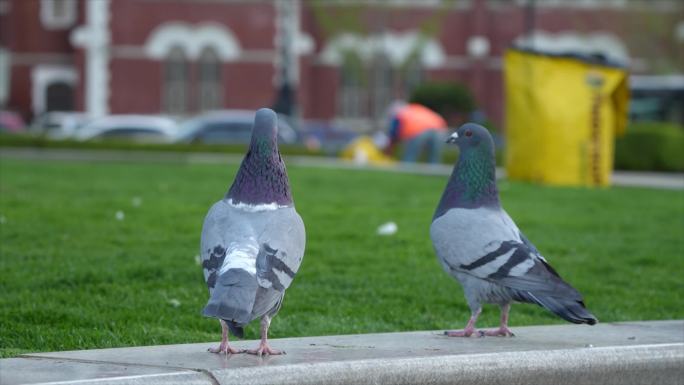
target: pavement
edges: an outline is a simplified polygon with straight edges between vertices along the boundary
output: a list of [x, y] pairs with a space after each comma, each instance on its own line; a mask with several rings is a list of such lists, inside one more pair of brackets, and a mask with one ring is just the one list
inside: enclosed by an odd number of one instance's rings
[[[10, 147], [0, 147], [0, 159], [14, 159], [59, 161], [110, 162], [148, 162], [194, 164], [238, 164], [244, 156], [239, 154], [145, 151], [69, 149]], [[381, 166], [356, 163], [335, 158], [307, 156], [285, 156], [288, 165], [337, 169], [353, 169], [390, 172], [409, 173], [427, 175], [450, 175], [453, 169], [452, 165], [439, 164], [435, 165], [419, 163], [399, 163]], [[641, 172], [621, 171], [615, 171], [612, 176], [612, 184], [618, 186], [684, 190], [684, 173]], [[504, 168], [497, 168], [497, 178], [505, 178], [506, 174]]]
[[[457, 384], [475, 383], [496, 384], [639, 384], [682, 384], [684, 377], [684, 320], [599, 324], [595, 326], [573, 325], [534, 326], [514, 328], [515, 337], [452, 338], [444, 336], [443, 331], [428, 331], [273, 339], [271, 346], [287, 351], [286, 355], [260, 357], [244, 354], [226, 356], [206, 352], [217, 343], [206, 343], [25, 354], [15, 358], [0, 360], [0, 385], [32, 384], [158, 384], [162, 383], [207, 384]], [[238, 341], [233, 343], [236, 348], [254, 348], [258, 341]]]

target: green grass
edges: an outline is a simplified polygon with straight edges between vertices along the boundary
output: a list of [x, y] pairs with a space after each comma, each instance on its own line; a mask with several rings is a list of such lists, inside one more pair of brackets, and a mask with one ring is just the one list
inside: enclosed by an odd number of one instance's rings
[[[219, 339], [219, 323], [199, 315], [208, 295], [196, 257], [202, 220], [209, 206], [224, 195], [236, 170], [236, 165], [196, 165], [50, 162], [3, 160], [0, 166], [0, 355], [6, 357], [25, 352], [210, 341]], [[289, 172], [298, 209], [307, 226], [307, 247], [304, 262], [270, 331], [272, 337], [458, 328], [464, 324], [469, 314], [459, 285], [440, 269], [427, 236], [432, 213], [446, 181], [444, 177], [290, 167]], [[680, 192], [622, 188], [603, 189], [557, 188], [505, 182], [500, 185], [505, 208], [558, 271], [584, 294], [588, 306], [602, 322], [633, 320], [684, 318], [684, 264], [684, 194]], [[511, 326], [564, 322], [533, 305], [514, 305], [511, 316]], [[376, 226], [391, 220], [400, 226], [397, 234], [388, 238], [375, 235]], [[488, 305], [481, 316], [480, 326], [497, 325], [498, 309]], [[257, 338], [258, 321], [247, 327], [246, 338]], [[117, 210], [125, 212], [125, 220], [115, 220]], [[142, 200], [137, 208], [132, 200]]]

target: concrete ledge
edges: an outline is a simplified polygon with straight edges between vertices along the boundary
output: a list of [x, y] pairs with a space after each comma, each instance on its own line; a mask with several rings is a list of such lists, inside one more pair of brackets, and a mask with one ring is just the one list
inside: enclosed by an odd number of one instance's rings
[[[163, 383], [206, 384], [464, 384], [473, 383], [506, 384], [681, 384], [684, 377], [684, 320], [600, 324], [592, 327], [573, 325], [539, 326], [514, 328], [516, 338], [448, 338], [439, 331], [273, 339], [272, 346], [287, 350], [287, 355], [261, 358], [244, 354], [229, 356], [210, 354], [205, 349], [216, 344], [210, 343], [27, 354], [17, 358], [0, 360], [0, 385], [61, 383], [98, 384], [159, 384]], [[239, 341], [234, 344], [239, 348], [254, 347], [257, 341]]]
[[628, 347], [591, 348], [587, 349], [497, 353], [466, 355], [456, 358], [452, 356], [440, 356], [428, 358], [411, 358], [388, 360], [370, 360], [291, 365], [283, 367], [263, 367], [213, 371], [214, 377], [222, 384], [241, 384], [245, 385], [271, 383], [286, 384], [511, 384], [670, 384], [681, 383], [684, 360], [684, 345], [680, 344]]

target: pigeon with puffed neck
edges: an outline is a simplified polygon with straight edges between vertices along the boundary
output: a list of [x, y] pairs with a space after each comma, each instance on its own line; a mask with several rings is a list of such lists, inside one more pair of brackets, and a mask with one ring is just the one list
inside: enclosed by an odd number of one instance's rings
[[484, 303], [496, 304], [501, 307], [501, 321], [498, 329], [478, 332], [479, 336], [513, 336], [508, 326], [508, 316], [511, 302], [523, 302], [537, 304], [570, 322], [594, 325], [598, 320], [586, 308], [579, 292], [563, 280], [547, 262], [537, 249], [522, 233], [501, 205], [496, 184], [495, 169], [494, 144], [491, 136], [485, 128], [477, 124], [469, 123], [462, 126], [450, 136], [447, 142], [458, 144], [460, 151], [459, 158], [435, 212], [430, 229], [430, 233], [434, 248], [442, 267], [463, 286], [465, 296], [471, 311], [471, 316], [464, 330], [445, 331], [447, 336], [469, 337], [475, 332], [475, 325]]
[[[201, 238], [201, 260], [210, 298], [203, 311], [204, 316], [218, 318], [222, 326], [222, 340], [220, 346], [208, 350], [215, 353], [283, 354], [278, 350], [271, 348], [268, 343], [268, 330], [271, 320], [281, 307], [286, 289], [290, 286], [304, 257], [305, 231], [303, 221], [295, 209], [286, 168], [278, 149], [277, 136], [277, 116], [272, 110], [263, 108], [256, 112], [250, 147], [227, 194], [211, 207], [204, 221]], [[256, 318], [261, 318], [260, 328], [261, 340], [257, 349], [242, 351], [229, 346], [228, 331], [241, 338], [244, 332], [243, 327]]]

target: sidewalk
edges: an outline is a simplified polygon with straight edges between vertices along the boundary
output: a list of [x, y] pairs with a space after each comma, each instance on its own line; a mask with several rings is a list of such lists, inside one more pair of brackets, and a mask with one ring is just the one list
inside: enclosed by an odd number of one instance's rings
[[[181, 163], [198, 164], [238, 164], [244, 156], [236, 154], [206, 153], [178, 152], [156, 152], [134, 151], [99, 150], [50, 149], [2, 147], [0, 151], [0, 159], [15, 159], [61, 161], [141, 162]], [[395, 165], [383, 166], [360, 165], [334, 158], [306, 156], [285, 156], [288, 165], [337, 169], [353, 169], [433, 175], [450, 175], [454, 165], [435, 165], [419, 163], [399, 163]], [[615, 171], [612, 177], [613, 185], [618, 186], [639, 187], [665, 189], [684, 190], [684, 173], [670, 173]], [[501, 168], [497, 168], [497, 178], [505, 178], [505, 171]]]
[[[513, 328], [517, 337], [450, 338], [437, 331], [272, 339], [272, 346], [286, 351], [288, 355], [261, 357], [243, 354], [229, 356], [207, 353], [207, 348], [216, 344], [210, 343], [26, 354], [16, 358], [0, 360], [0, 385], [52, 383], [107, 384], [280, 384], [557, 384], [677, 384], [684, 378], [684, 320], [615, 323], [592, 326], [577, 325], [537, 326]], [[258, 341], [238, 341], [233, 344], [239, 348], [255, 347]]]

